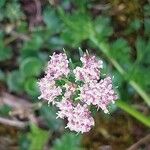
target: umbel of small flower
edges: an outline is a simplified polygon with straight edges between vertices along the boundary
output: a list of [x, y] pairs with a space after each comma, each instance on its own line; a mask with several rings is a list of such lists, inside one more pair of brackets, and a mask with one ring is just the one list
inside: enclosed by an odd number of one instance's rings
[[103, 110], [105, 113], [109, 113], [108, 106], [112, 103], [114, 103], [117, 98], [117, 95], [113, 89], [111, 77], [107, 76], [101, 80], [100, 72], [103, 67], [103, 62], [95, 57], [85, 53], [80, 59], [82, 66], [76, 66], [75, 68], [71, 69], [69, 62], [65, 53], [61, 53], [57, 54], [55, 53], [49, 58], [51, 58], [48, 64], [45, 72], [45, 76], [41, 79], [40, 79], [38, 83], [41, 94], [38, 99], [44, 99], [48, 101], [48, 104], [51, 103], [57, 107], [58, 107], [57, 118], [67, 119], [67, 123], [66, 128], [68, 128], [72, 131], [80, 132], [82, 133], [90, 131], [90, 130], [95, 123], [93, 118], [91, 114], [90, 107], [92, 105]]

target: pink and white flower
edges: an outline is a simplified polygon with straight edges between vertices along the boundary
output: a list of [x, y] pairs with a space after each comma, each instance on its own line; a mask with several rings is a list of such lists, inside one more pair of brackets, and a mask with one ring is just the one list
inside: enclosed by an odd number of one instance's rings
[[46, 76], [45, 77], [41, 79], [38, 83], [38, 84], [41, 94], [41, 95], [37, 98], [42, 99], [42, 98], [48, 101], [48, 104], [52, 102], [53, 102], [54, 105], [55, 101], [54, 101], [57, 96], [61, 95], [62, 89], [58, 86], [55, 85], [55, 81], [52, 79]]
[[67, 76], [70, 71], [68, 66], [69, 60], [68, 62], [67, 57], [65, 53], [55, 54], [55, 53], [51, 56], [50, 56], [51, 58], [49, 62], [48, 63], [47, 69], [46, 72], [47, 76], [49, 76], [53, 78], [53, 79], [57, 79], [63, 76]]
[[[54, 53], [51, 57], [49, 62], [45, 73], [46, 73], [45, 77], [40, 80], [38, 84], [41, 94], [38, 99], [44, 99], [58, 107], [57, 118], [65, 119], [68, 121], [66, 127], [73, 131], [84, 133], [85, 132], [89, 132], [92, 127], [95, 123], [93, 118], [89, 109], [91, 105], [95, 106], [102, 109], [105, 113], [109, 113], [108, 108], [109, 104], [113, 103], [117, 99], [117, 95], [113, 89], [112, 80], [109, 76], [103, 79], [100, 79], [100, 71], [103, 67], [103, 63], [100, 59], [99, 61], [95, 56], [91, 56], [86, 53], [80, 59], [82, 63], [82, 67], [77, 66], [74, 70], [69, 70], [69, 62], [65, 53], [56, 54]], [[68, 76], [70, 72], [74, 74], [76, 82], [72, 82], [68, 80]], [[57, 86], [56, 83], [57, 80], [65, 80], [65, 85]], [[78, 85], [78, 81], [83, 81]]]
[[87, 54], [84, 55], [84, 56], [80, 58], [81, 61], [83, 65], [82, 67], [76, 67], [73, 71], [73, 72], [75, 75], [76, 80], [80, 80], [86, 82], [90, 82], [92, 80], [98, 80], [100, 77], [100, 70], [103, 66], [102, 64], [104, 63], [100, 60], [96, 59], [96, 57], [95, 56], [91, 56]]
[[69, 114], [68, 121], [66, 128], [69, 128], [71, 131], [82, 132], [80, 133], [89, 132], [92, 126], [94, 126], [95, 122], [94, 124], [94, 120], [92, 116], [91, 117], [91, 113], [88, 109], [86, 105], [83, 105], [83, 106], [79, 104], [77, 104], [76, 108], [75, 106], [71, 114], [70, 116]]
[[99, 82], [95, 81], [84, 84], [82, 88], [81, 86], [81, 91], [80, 95], [81, 101], [85, 102], [88, 105], [95, 105], [99, 108], [100, 108], [106, 113], [108, 113], [108, 109], [107, 108], [109, 104], [114, 102], [117, 98], [117, 96], [114, 91], [112, 87], [112, 81], [110, 77], [108, 77], [104, 79]]
[[69, 100], [63, 99], [62, 101], [57, 103], [56, 105], [59, 109], [58, 113], [57, 114], [57, 118], [62, 118], [63, 119], [67, 117], [70, 117], [72, 115], [73, 107], [73, 102], [72, 104], [71, 100]]

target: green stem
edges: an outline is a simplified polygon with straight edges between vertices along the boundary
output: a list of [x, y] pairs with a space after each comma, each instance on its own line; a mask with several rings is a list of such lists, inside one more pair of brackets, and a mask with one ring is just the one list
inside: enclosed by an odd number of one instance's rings
[[128, 105], [128, 104], [121, 100], [117, 100], [119, 101], [116, 101], [116, 105], [123, 110], [138, 120], [145, 125], [145, 126], [150, 127], [150, 118], [145, 116], [140, 112], [138, 111], [133, 107]]
[[[116, 60], [110, 57], [108, 51], [109, 53], [109, 45], [105, 44], [107, 43], [102, 42], [98, 42], [98, 40], [94, 37], [96, 36], [91, 36], [90, 39], [100, 50], [101, 48], [101, 50], [105, 55], [111, 62], [114, 66], [124, 78], [126, 81], [127, 79], [127, 74], [124, 70]], [[149, 107], [150, 105], [150, 99], [146, 92], [134, 81], [132, 80], [130, 80], [129, 83], [139, 94], [144, 100], [148, 105]]]
[[149, 107], [150, 105], [150, 99], [148, 95], [147, 96], [147, 92], [146, 94], [145, 92], [135, 81], [131, 80], [130, 82], [129, 80], [130, 85], [138, 92], [148, 105]]
[[71, 83], [68, 79], [62, 78], [61, 80], [66, 81], [64, 82], [70, 84]]

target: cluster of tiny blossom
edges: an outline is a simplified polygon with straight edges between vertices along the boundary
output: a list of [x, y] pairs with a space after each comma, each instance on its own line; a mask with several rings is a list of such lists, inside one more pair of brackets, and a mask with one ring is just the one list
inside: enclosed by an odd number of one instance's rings
[[102, 68], [102, 62], [101, 60], [97, 60], [95, 56], [90, 56], [86, 54], [84, 54], [84, 56], [80, 58], [80, 59], [82, 63], [82, 67], [76, 67], [73, 71], [75, 75], [77, 81], [78, 80], [83, 80], [84, 82], [88, 82], [92, 80], [98, 80], [100, 77], [100, 68]]
[[54, 53], [51, 57], [50, 61], [48, 62], [47, 71], [46, 69], [46, 74], [54, 79], [56, 79], [64, 75], [67, 76], [70, 71], [68, 67], [69, 60], [68, 62], [67, 57], [65, 53], [56, 54]]
[[68, 127], [71, 131], [82, 132], [80, 133], [88, 132], [95, 123], [94, 122], [93, 116], [92, 118], [91, 113], [88, 109], [86, 105], [83, 105], [83, 106], [78, 103], [76, 107], [74, 107], [72, 113], [71, 111], [71, 115], [67, 118], [68, 120], [67, 126], [65, 127]]
[[[81, 67], [78, 66], [72, 70], [69, 67], [69, 62], [65, 53], [56, 54], [54, 53], [51, 57], [50, 61], [48, 63], [45, 77], [41, 79], [38, 83], [41, 94], [39, 97], [39, 99], [43, 98], [57, 107], [59, 109], [57, 113], [57, 118], [67, 119], [67, 124], [66, 128], [68, 128], [72, 131], [84, 133], [85, 132], [89, 132], [92, 127], [95, 123], [90, 111], [90, 106], [93, 105], [101, 109], [106, 113], [109, 113], [108, 108], [109, 104], [113, 103], [117, 98], [117, 96], [113, 89], [112, 83], [112, 79], [110, 77], [106, 77], [103, 79], [100, 78], [100, 71], [103, 67], [103, 63], [100, 59], [99, 61], [95, 56], [91, 56], [86, 53], [80, 59], [82, 63]], [[58, 81], [62, 81], [66, 82], [63, 84], [57, 85]], [[70, 76], [75, 79], [71, 80]]]
[[84, 84], [82, 88], [81, 86], [81, 92], [80, 96], [81, 100], [87, 104], [88, 105], [95, 105], [99, 108], [101, 108], [105, 113], [109, 113], [108, 112], [107, 106], [117, 98], [115, 93], [113, 89], [112, 88], [112, 81], [110, 77], [105, 77], [107, 78], [103, 79], [99, 82], [95, 81]]
[[41, 94], [41, 95], [37, 98], [42, 99], [42, 98], [48, 101], [48, 103], [53, 102], [54, 104], [54, 100], [57, 96], [61, 95], [62, 90], [58, 85], [58, 88], [55, 84], [55, 81], [52, 79], [46, 76], [45, 77], [41, 79], [38, 83]]

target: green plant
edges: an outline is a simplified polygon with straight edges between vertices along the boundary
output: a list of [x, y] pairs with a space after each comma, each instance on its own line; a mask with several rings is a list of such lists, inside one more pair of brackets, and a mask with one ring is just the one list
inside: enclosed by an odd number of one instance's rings
[[82, 136], [71, 133], [67, 133], [63, 135], [62, 136], [60, 139], [56, 139], [53, 146], [53, 150], [63, 150], [61, 149], [66, 150], [78, 150], [82, 149], [80, 147], [80, 141], [81, 137]]
[[[114, 42], [112, 46], [108, 43], [108, 38], [104, 38], [103, 36], [99, 35], [99, 33], [95, 30], [95, 26], [90, 18], [88, 20], [84, 19], [85, 20], [82, 19], [82, 26], [87, 27], [88, 31], [88, 36], [85, 38], [87, 39], [94, 44], [94, 47], [98, 47], [99, 49], [114, 66], [123, 77], [125, 80], [129, 82], [129, 83], [138, 93], [148, 105], [149, 107], [150, 103], [150, 100], [148, 95], [141, 86], [141, 85], [136, 82], [135, 79], [131, 78], [132, 71], [130, 71], [134, 65], [134, 63], [130, 63], [131, 61], [127, 55], [125, 55], [126, 57], [122, 57], [125, 59], [122, 65], [120, 62], [119, 63], [120, 59], [122, 62], [121, 55], [125, 56], [123, 55], [124, 52], [129, 54], [130, 49], [129, 46], [125, 46], [128, 45], [122, 39], [118, 39], [120, 40]], [[72, 36], [74, 36], [74, 34], [79, 34], [81, 33], [77, 31], [76, 28], [80, 28], [80, 25], [76, 25], [76, 21], [73, 21], [71, 17], [64, 12], [60, 7], [58, 10], [58, 11], [64, 23], [67, 27], [68, 31], [69, 29], [71, 33], [72, 31]], [[81, 18], [86, 14], [86, 10], [84, 13], [78, 13], [78, 18]], [[105, 31], [109, 30], [105, 24], [105, 21], [103, 24], [103, 22], [99, 25], [101, 26], [105, 26]], [[130, 109], [126, 109], [127, 112], [134, 117], [133, 113], [130, 113]], [[123, 103], [119, 103], [121, 104], [117, 106], [123, 109], [124, 105], [120, 106]], [[144, 124], [150, 126], [149, 119], [148, 117], [147, 119], [147, 123], [149, 124]], [[86, 31], [82, 30], [81, 34], [87, 33]], [[117, 46], [121, 46], [122, 45], [121, 49], [118, 49]], [[113, 56], [113, 49], [116, 51]], [[80, 39], [80, 44], [83, 40], [85, 39]], [[135, 118], [141, 121], [143, 119]], [[123, 65], [128, 65], [127, 67], [125, 66], [123, 68]], [[102, 29], [99, 26], [100, 30]], [[76, 11], [74, 14], [76, 15]], [[111, 34], [109, 35], [108, 33], [109, 37]], [[119, 61], [118, 61], [117, 59], [119, 59]]]
[[31, 124], [30, 129], [31, 127], [31, 131], [32, 132], [28, 133], [28, 138], [30, 139], [31, 143], [29, 147], [29, 150], [33, 150], [37, 149], [35, 150], [40, 150], [44, 148], [44, 146], [47, 141], [49, 136], [49, 132], [43, 130], [39, 128], [34, 124]]
[[[87, 0], [66, 0], [57, 2], [55, 1], [43, 1], [39, 0], [30, 2], [30, 4], [26, 1], [12, 0], [0, 0], [0, 89], [15, 95], [29, 100], [31, 105], [38, 101], [39, 91], [36, 83], [38, 78], [43, 76], [43, 72], [50, 55], [55, 51], [62, 51], [64, 47], [68, 56], [71, 57], [70, 62], [75, 62], [75, 64], [70, 63], [72, 68], [76, 65], [80, 65], [79, 63], [78, 48], [88, 49], [89, 53], [94, 54], [103, 59], [105, 69], [102, 70], [101, 75], [102, 76], [109, 73], [113, 77], [114, 85], [119, 95], [120, 100], [116, 103], [115, 108], [110, 106], [110, 111], [115, 114], [119, 114], [118, 107], [130, 115], [146, 126], [150, 128], [150, 119], [148, 116], [149, 111], [145, 111], [150, 107], [150, 82], [149, 78], [150, 74], [150, 50], [150, 6], [148, 1], [129, 1], [125, 2], [120, 0], [110, 1], [106, 2], [102, 1], [89, 1], [87, 4]], [[43, 104], [42, 107], [32, 111], [38, 119], [43, 121], [46, 127], [50, 131], [49, 135], [37, 126], [33, 125], [29, 131], [24, 133], [20, 138], [21, 149], [24, 150], [29, 149], [29, 145], [31, 144], [31, 148], [36, 148], [36, 142], [40, 140], [46, 136], [45, 140], [39, 142], [39, 148], [45, 145], [46, 139], [50, 138], [50, 148], [51, 146], [51, 140], [56, 141], [53, 143], [54, 149], [69, 148], [70, 150], [73, 146], [77, 149], [80, 149], [79, 143], [81, 137], [79, 135], [79, 141], [76, 135], [69, 133], [62, 135], [64, 125], [63, 122], [56, 118], [56, 111], [53, 107]], [[11, 117], [9, 112], [15, 110], [8, 105], [0, 106], [0, 116], [5, 117]], [[37, 7], [36, 2], [41, 2], [41, 10]], [[64, 81], [61, 81], [57, 84], [64, 84]], [[38, 22], [38, 18], [41, 18], [42, 22]], [[38, 135], [41, 134], [40, 138], [34, 136]], [[80, 50], [80, 55], [82, 55], [82, 50]], [[54, 137], [51, 138], [51, 133]], [[33, 140], [33, 147], [31, 143]], [[19, 119], [14, 117], [15, 116], [11, 118]], [[55, 135], [60, 137], [55, 137]]]

